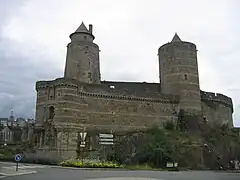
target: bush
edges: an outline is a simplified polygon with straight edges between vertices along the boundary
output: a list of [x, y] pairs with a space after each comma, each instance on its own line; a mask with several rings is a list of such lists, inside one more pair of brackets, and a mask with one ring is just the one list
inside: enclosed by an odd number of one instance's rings
[[149, 129], [147, 133], [146, 134], [146, 141], [141, 148], [137, 149], [135, 157], [136, 158], [138, 159], [138, 163], [143, 164], [141, 163], [147, 164], [152, 167], [155, 168], [164, 168], [167, 162], [172, 160], [173, 152], [171, 144], [168, 140], [167, 136], [166, 136], [165, 132], [157, 128], [152, 128], [154, 129]]
[[164, 128], [167, 130], [174, 130], [175, 128], [175, 123], [172, 121], [168, 121], [164, 123]]
[[70, 167], [88, 168], [121, 168], [124, 166], [111, 162], [103, 162], [95, 160], [84, 160], [84, 161], [77, 159], [69, 159], [71, 160], [67, 160], [60, 163], [61, 166]]
[[13, 156], [9, 155], [7, 156], [2, 154], [1, 153], [0, 159], [1, 161], [14, 162], [15, 162], [14, 158], [16, 157], [12, 155]]
[[27, 163], [41, 164], [48, 165], [56, 165], [60, 163], [61, 161], [61, 159], [55, 155], [45, 152], [39, 151], [35, 153], [28, 153], [23, 155], [22, 162]]

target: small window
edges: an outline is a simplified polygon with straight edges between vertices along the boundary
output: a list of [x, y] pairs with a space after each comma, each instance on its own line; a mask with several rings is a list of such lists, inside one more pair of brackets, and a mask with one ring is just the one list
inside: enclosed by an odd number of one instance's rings
[[91, 78], [91, 73], [88, 73], [88, 78]]
[[53, 119], [55, 114], [55, 110], [53, 106], [50, 106], [49, 109], [49, 119]]
[[85, 50], [86, 55], [89, 51], [89, 46], [86, 46], [85, 49]]
[[186, 74], [184, 76], [185, 81], [186, 80], [188, 80], [188, 78]]
[[87, 36], [84, 36], [84, 40], [88, 39], [87, 38]]

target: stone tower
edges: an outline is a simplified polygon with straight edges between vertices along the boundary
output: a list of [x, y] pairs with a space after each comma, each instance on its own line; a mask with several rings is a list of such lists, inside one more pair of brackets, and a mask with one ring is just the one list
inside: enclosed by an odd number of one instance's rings
[[159, 60], [159, 70], [161, 87], [161, 91], [166, 94], [173, 94], [180, 95], [180, 99], [179, 108], [184, 110], [190, 113], [201, 113], [201, 101], [200, 94], [199, 79], [197, 57], [197, 52], [196, 45], [192, 43], [182, 41], [176, 33], [171, 42], [163, 45], [159, 48], [158, 52]]
[[92, 33], [92, 25], [89, 25], [89, 29], [87, 29], [83, 22], [81, 24], [75, 32], [70, 35], [71, 42], [67, 45], [67, 53], [65, 69], [64, 77], [66, 78], [79, 80], [78, 81], [90, 84], [100, 84], [100, 74], [99, 53], [99, 49], [98, 45], [93, 42], [94, 38], [95, 38], [93, 34]]

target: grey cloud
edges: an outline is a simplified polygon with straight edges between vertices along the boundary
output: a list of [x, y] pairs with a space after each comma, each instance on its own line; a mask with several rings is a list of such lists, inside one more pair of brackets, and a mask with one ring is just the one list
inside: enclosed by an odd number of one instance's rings
[[1, 28], [2, 30], [1, 26], [4, 26], [7, 21], [11, 19], [12, 12], [13, 13], [17, 13], [18, 8], [22, 6], [22, 5], [28, 1], [29, 0], [1, 0], [0, 5], [0, 20], [1, 24], [0, 25], [0, 34], [1, 32]]
[[[48, 52], [42, 52], [46, 54], [45, 56], [41, 55], [40, 52], [35, 52], [31, 54], [24, 54], [24, 47], [19, 43], [11, 39], [4, 38], [1, 33], [6, 24], [8, 24], [12, 16], [17, 14], [19, 9], [23, 5], [29, 1], [25, 0], [26, 1], [19, 0], [2, 0], [0, 4], [0, 65], [1, 63], [0, 70], [0, 117], [4, 117], [9, 116], [11, 108], [13, 108], [16, 116], [27, 117], [34, 117], [35, 99], [35, 91], [34, 87], [37, 80], [42, 79], [51, 79], [60, 75], [61, 73], [55, 68], [53, 63], [47, 61]], [[42, 62], [49, 62], [47, 63], [40, 63]]]
[[[54, 68], [54, 66], [51, 62], [45, 63], [40, 62], [47, 62], [47, 57], [43, 57], [43, 56], [39, 59], [38, 53], [30, 57], [20, 53], [16, 54], [13, 53], [12, 48], [21, 49], [20, 44], [14, 41], [7, 39], [2, 39], [0, 43], [0, 51], [5, 52], [0, 54], [0, 64], [2, 64], [0, 67], [0, 99], [1, 103], [0, 108], [0, 117], [9, 116], [10, 110], [13, 108], [17, 116], [28, 117], [34, 117], [35, 99], [35, 82], [40, 79], [51, 79], [60, 76], [61, 72]], [[5, 56], [6, 53], [12, 53], [10, 58]], [[32, 59], [38, 59], [38, 61], [31, 62]]]

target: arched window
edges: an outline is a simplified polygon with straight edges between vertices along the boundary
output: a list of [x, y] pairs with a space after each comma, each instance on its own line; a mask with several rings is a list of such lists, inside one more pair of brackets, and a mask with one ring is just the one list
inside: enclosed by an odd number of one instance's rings
[[186, 80], [188, 80], [188, 78], [186, 74], [184, 76], [185, 81]]
[[55, 110], [53, 106], [50, 106], [49, 109], [49, 119], [53, 119], [55, 114]]

